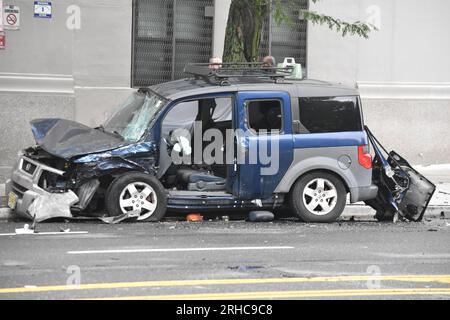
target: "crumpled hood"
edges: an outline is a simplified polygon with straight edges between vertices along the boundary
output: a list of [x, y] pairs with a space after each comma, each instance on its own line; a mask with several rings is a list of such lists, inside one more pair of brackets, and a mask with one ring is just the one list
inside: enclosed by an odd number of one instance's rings
[[37, 119], [30, 122], [33, 134], [37, 144], [43, 149], [53, 155], [68, 160], [72, 157], [114, 149], [124, 145], [124, 141], [120, 138], [97, 129], [94, 129], [79, 123], [70, 120], [47, 118], [49, 119]]

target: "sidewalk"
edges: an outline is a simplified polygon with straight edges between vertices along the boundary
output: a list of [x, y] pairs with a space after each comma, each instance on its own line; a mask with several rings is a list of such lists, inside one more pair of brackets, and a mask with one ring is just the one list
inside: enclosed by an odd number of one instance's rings
[[[436, 190], [430, 202], [425, 214], [425, 218], [440, 217], [450, 218], [450, 164], [438, 164], [440, 165], [420, 166], [414, 166], [415, 169], [433, 182], [436, 186]], [[360, 201], [359, 203], [347, 205], [342, 215], [343, 218], [349, 218], [353, 217], [358, 218], [372, 218], [375, 214], [374, 210]], [[3, 220], [11, 218], [11, 213], [7, 206], [7, 201], [5, 195], [4, 184], [0, 184], [0, 220]]]

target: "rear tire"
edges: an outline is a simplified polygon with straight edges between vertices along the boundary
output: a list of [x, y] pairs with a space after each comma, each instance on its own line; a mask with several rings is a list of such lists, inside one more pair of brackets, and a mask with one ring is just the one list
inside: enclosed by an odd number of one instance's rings
[[346, 190], [341, 180], [330, 173], [317, 171], [305, 175], [298, 179], [293, 188], [290, 196], [291, 206], [295, 214], [304, 222], [316, 222], [321, 223], [334, 222], [342, 213], [346, 204]]
[[134, 172], [125, 174], [115, 179], [111, 184], [107, 191], [105, 199], [105, 205], [110, 216], [118, 216], [133, 211], [141, 211], [138, 221], [160, 221], [165, 215], [167, 207], [167, 200], [164, 187], [155, 177], [148, 174]]

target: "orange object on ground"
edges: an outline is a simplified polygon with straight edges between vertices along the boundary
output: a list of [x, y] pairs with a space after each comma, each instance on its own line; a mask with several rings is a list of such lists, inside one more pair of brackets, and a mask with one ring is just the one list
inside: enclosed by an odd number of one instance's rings
[[192, 222], [196, 222], [203, 221], [203, 216], [199, 214], [189, 214], [186, 216], [186, 220]]

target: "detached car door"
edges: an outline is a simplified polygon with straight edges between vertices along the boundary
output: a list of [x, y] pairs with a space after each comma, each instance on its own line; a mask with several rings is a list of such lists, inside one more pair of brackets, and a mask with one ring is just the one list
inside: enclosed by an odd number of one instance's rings
[[293, 159], [293, 145], [290, 95], [286, 92], [266, 91], [249, 91], [238, 93], [235, 106], [236, 150], [235, 168], [237, 172], [233, 185], [233, 193], [242, 199], [266, 199], [270, 197], [291, 164]]

